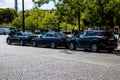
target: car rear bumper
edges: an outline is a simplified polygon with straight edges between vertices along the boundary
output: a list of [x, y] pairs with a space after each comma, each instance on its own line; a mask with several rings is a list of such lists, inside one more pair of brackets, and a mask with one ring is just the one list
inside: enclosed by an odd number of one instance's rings
[[99, 49], [105, 50], [106, 49], [116, 49], [118, 46], [118, 44], [108, 44], [110, 45], [106, 44], [108, 45], [104, 44], [100, 44], [99, 47]]

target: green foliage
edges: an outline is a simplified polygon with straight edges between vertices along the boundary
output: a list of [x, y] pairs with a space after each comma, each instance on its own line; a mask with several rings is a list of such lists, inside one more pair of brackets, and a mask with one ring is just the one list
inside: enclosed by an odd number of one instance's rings
[[22, 17], [18, 17], [16, 18], [12, 21], [12, 25], [16, 27], [14, 28], [21, 29], [22, 29]]
[[[58, 22], [57, 15], [56, 17], [54, 10], [53, 12], [49, 11], [45, 11], [40, 9], [35, 9], [31, 11], [26, 11], [25, 14], [25, 29], [29, 29], [33, 31], [37, 29], [43, 30], [54, 29], [52, 30], [57, 30], [58, 28]], [[18, 16], [20, 17], [18, 17], [13, 20], [12, 24], [18, 28], [18, 29], [22, 28], [22, 18], [21, 14], [23, 13], [19, 12], [18, 14], [20, 14]]]
[[4, 8], [0, 8], [0, 24], [1, 24], [5, 23], [3, 24], [7, 23], [5, 24], [12, 22], [12, 21], [16, 16], [17, 18], [17, 14], [15, 10], [14, 9], [6, 8], [2, 9]]
[[67, 22], [62, 22], [60, 28], [62, 30], [73, 30], [71, 29], [77, 30], [78, 29], [77, 26], [69, 24], [65, 23]]
[[[31, 29], [33, 32], [36, 29], [45, 30], [52, 29], [57, 30], [59, 26], [58, 26], [60, 23], [60, 29], [70, 30], [71, 29], [76, 29], [77, 31], [78, 21], [79, 21], [78, 18], [80, 15], [80, 25], [82, 26], [98, 28], [98, 27], [103, 28], [109, 27], [113, 28], [115, 26], [120, 26], [120, 0], [33, 0], [33, 1], [35, 5], [35, 9], [34, 9], [30, 11], [26, 11], [25, 14], [25, 25], [26, 29]], [[39, 7], [44, 4], [46, 4], [50, 2], [51, 1], [53, 1], [55, 3], [56, 7], [56, 9], [52, 10], [42, 10], [37, 7]], [[21, 17], [22, 19], [22, 12], [19, 12], [18, 15], [18, 17], [13, 20], [12, 24], [18, 28], [21, 28], [22, 24]], [[1, 16], [1, 9], [0, 11], [0, 21], [2, 21], [3, 16]], [[80, 12], [80, 14], [77, 13]], [[13, 19], [12, 17], [11, 20]], [[82, 27], [81, 28], [82, 30]]]
[[58, 25], [57, 16], [55, 16], [55, 13], [46, 13], [44, 19], [43, 20], [43, 24], [44, 28], [48, 30], [49, 29], [57, 30], [58, 29]]
[[[107, 26], [105, 27], [110, 26], [112, 29], [115, 25], [119, 25], [119, 21], [120, 21], [119, 17], [120, 13], [118, 12], [120, 12], [119, 7], [120, 9], [120, 0], [92, 0], [90, 4], [92, 5], [87, 6], [84, 13], [84, 17], [83, 19], [84, 23], [90, 26], [90, 25], [93, 26], [97, 26], [101, 27], [102, 26]], [[87, 5], [90, 3], [85, 4]], [[87, 0], [86, 1], [87, 3]]]

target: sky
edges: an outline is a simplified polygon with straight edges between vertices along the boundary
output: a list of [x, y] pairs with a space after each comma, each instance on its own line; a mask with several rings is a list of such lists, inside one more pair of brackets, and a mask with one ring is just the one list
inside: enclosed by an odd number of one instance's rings
[[[14, 3], [15, 5], [14, 1], [16, 0], [0, 0], [0, 8], [14, 8]], [[24, 2], [25, 10], [29, 10], [33, 8], [33, 5], [32, 0], [24, 0]], [[50, 9], [55, 8], [54, 3], [52, 1], [48, 4], [46, 4], [40, 7], [43, 9], [48, 9], [46, 10]], [[18, 0], [18, 11], [22, 10], [22, 0]]]

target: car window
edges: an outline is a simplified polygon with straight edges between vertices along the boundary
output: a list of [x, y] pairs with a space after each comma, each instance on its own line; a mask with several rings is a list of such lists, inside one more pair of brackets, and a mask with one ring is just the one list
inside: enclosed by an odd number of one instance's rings
[[55, 37], [54, 34], [47, 34], [47, 37]]
[[102, 35], [110, 37], [114, 36], [112, 32], [103, 32]]
[[86, 35], [87, 36], [106, 36], [110, 37], [114, 35], [110, 32], [102, 32], [94, 31], [96, 32], [92, 31], [89, 31], [91, 32], [87, 32]]
[[87, 31], [86, 36], [94, 36], [96, 34], [93, 32], [88, 32]]
[[18, 36], [22, 36], [22, 33], [17, 33]]
[[55, 37], [65, 37], [67, 36], [63, 33], [59, 33], [55, 34]]
[[92, 31], [90, 31], [86, 33], [86, 36], [102, 36], [102, 32]]
[[43, 38], [47, 37], [47, 34], [42, 34], [42, 36]]
[[76, 36], [81, 38], [82, 37], [84, 37], [85, 33], [86, 32], [81, 32]]

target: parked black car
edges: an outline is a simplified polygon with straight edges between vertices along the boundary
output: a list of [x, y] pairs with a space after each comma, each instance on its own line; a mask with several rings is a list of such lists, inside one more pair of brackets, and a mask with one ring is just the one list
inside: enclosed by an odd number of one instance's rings
[[68, 41], [68, 43], [69, 49], [73, 50], [77, 48], [83, 48], [87, 50], [91, 50], [92, 52], [96, 52], [100, 50], [109, 50], [107, 51], [111, 52], [116, 48], [118, 47], [117, 40], [113, 34], [111, 32], [103, 30], [93, 30], [91, 31], [87, 31], [83, 33], [78, 37], [73, 38]]
[[40, 37], [33, 38], [32, 41], [32, 46], [35, 47], [40, 46], [44, 47], [48, 47], [55, 48], [59, 46], [66, 46], [66, 40], [64, 36], [60, 34], [53, 32], [50, 32], [42, 34]]
[[9, 45], [13, 43], [18, 43], [22, 46], [24, 46], [26, 44], [30, 44], [32, 39], [32, 38], [36, 37], [36, 35], [29, 31], [24, 31], [26, 32], [19, 31], [21, 32], [17, 32], [13, 33], [9, 36], [8, 37], [6, 40], [6, 41]]

